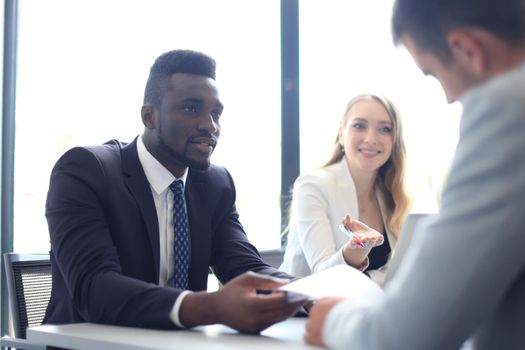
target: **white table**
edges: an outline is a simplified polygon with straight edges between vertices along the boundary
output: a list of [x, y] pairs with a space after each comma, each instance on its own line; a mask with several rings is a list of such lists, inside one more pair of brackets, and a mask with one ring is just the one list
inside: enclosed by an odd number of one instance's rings
[[27, 340], [31, 343], [80, 350], [106, 349], [117, 350], [126, 350], [201, 349], [226, 350], [239, 349], [248, 350], [289, 349], [319, 349], [305, 343], [302, 338], [306, 319], [302, 318], [291, 318], [267, 329], [259, 335], [251, 335], [241, 334], [228, 327], [221, 325], [216, 325], [197, 327], [191, 330], [155, 330], [85, 323], [61, 325], [43, 325], [27, 328]]

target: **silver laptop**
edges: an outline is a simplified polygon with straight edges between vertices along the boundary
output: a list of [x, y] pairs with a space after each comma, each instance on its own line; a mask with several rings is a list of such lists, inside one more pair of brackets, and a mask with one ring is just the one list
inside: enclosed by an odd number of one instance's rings
[[395, 248], [395, 252], [392, 257], [388, 264], [388, 268], [385, 279], [385, 285], [392, 279], [399, 267], [410, 245], [415, 231], [420, 222], [428, 218], [436, 215], [437, 214], [423, 213], [414, 213], [408, 215], [402, 228], [401, 231], [399, 240], [398, 240]]

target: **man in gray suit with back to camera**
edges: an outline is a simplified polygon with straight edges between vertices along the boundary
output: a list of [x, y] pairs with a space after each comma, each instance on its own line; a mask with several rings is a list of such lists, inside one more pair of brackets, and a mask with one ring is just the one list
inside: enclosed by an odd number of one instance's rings
[[336, 349], [457, 349], [461, 347], [477, 349], [525, 349], [525, 56], [525, 0], [396, 0], [392, 20], [394, 41], [404, 45], [422, 71], [440, 80], [449, 102], [460, 100], [463, 106], [459, 141], [447, 183], [443, 192], [440, 213], [419, 227], [411, 247], [398, 271], [386, 289], [384, 297], [378, 300], [369, 300], [365, 297], [346, 300], [327, 298], [320, 301], [311, 309], [305, 338], [308, 342]]

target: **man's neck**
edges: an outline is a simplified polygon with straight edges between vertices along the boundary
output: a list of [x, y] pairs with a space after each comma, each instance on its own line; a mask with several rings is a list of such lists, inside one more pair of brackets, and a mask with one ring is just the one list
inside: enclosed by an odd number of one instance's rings
[[525, 41], [518, 43], [510, 43], [495, 39], [496, 40], [491, 40], [490, 45], [487, 45], [487, 50], [488, 59], [487, 74], [489, 80], [497, 76], [511, 71], [517, 69], [523, 65], [525, 61]]

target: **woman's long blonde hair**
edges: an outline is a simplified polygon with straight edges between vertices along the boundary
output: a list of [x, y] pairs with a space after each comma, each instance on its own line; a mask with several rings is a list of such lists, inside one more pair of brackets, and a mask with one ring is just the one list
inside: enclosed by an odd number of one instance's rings
[[411, 208], [412, 201], [406, 189], [405, 179], [406, 173], [406, 151], [402, 133], [402, 125], [398, 110], [388, 99], [382, 96], [373, 94], [360, 94], [352, 99], [347, 105], [340, 124], [332, 154], [328, 161], [323, 167], [326, 167], [342, 160], [344, 156], [344, 151], [340, 142], [339, 131], [347, 124], [350, 109], [358, 102], [367, 99], [372, 99], [378, 102], [385, 108], [392, 122], [393, 134], [393, 145], [391, 155], [387, 162], [380, 167], [375, 183], [376, 187], [383, 193], [384, 202], [387, 207], [387, 216], [385, 220], [388, 231], [397, 238], [406, 217]]

